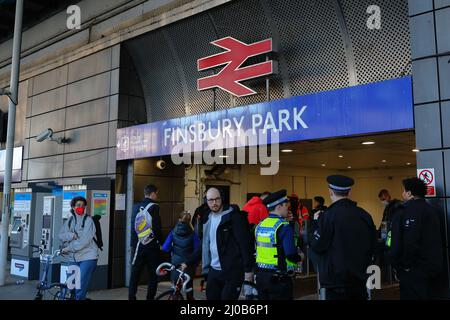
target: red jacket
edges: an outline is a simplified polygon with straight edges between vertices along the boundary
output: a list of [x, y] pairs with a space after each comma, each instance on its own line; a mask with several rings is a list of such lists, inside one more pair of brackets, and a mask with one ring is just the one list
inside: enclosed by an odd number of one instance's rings
[[248, 203], [244, 205], [245, 206], [241, 209], [248, 213], [248, 220], [249, 224], [257, 224], [268, 216], [269, 214], [267, 207], [263, 204], [263, 202], [260, 197], [256, 196], [253, 196]]

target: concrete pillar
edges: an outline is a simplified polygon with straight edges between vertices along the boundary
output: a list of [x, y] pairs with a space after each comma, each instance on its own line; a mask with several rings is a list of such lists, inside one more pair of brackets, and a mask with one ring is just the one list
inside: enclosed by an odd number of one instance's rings
[[421, 150], [417, 155], [417, 168], [435, 168], [437, 197], [429, 200], [431, 204], [439, 209], [445, 246], [446, 277], [440, 280], [445, 287], [441, 294], [448, 294], [450, 286], [449, 277], [449, 266], [448, 262], [449, 248], [448, 243], [449, 239], [450, 197], [450, 125], [450, 66], [450, 0], [409, 0], [409, 8], [412, 54], [415, 123], [416, 133], [416, 147]]

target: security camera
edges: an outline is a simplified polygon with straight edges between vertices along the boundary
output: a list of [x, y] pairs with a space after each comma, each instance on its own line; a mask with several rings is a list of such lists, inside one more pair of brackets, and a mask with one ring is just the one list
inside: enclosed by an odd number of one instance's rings
[[163, 170], [166, 168], [166, 162], [164, 160], [161, 160], [157, 161], [156, 165], [158, 169]]
[[39, 134], [36, 138], [37, 143], [38, 142], [41, 142], [48, 139], [51, 139], [53, 135], [53, 130], [49, 128], [48, 129]]

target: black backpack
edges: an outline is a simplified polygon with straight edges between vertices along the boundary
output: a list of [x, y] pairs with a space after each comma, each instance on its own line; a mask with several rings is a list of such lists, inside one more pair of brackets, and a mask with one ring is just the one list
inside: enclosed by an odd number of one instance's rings
[[[96, 230], [96, 234], [94, 238], [93, 239], [97, 246], [101, 251], [103, 251], [103, 247], [102, 234], [100, 222], [101, 216], [97, 215], [95, 215], [92, 219], [94, 223]], [[86, 214], [83, 218], [82, 224], [82, 228], [84, 228], [86, 219], [87, 219], [88, 215]], [[72, 216], [69, 220], [68, 225], [70, 231], [72, 220], [73, 222], [74, 217]]]

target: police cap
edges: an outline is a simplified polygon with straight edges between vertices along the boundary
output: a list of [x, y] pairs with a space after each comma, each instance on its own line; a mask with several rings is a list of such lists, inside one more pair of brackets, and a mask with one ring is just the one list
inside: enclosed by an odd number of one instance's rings
[[287, 193], [288, 192], [285, 189], [271, 193], [263, 200], [263, 204], [266, 205], [269, 210], [273, 209], [278, 205], [283, 203], [288, 202]]
[[340, 175], [332, 175], [327, 177], [327, 180], [329, 188], [335, 191], [342, 191], [344, 192], [349, 191], [354, 184], [354, 180], [351, 178], [346, 176]]

